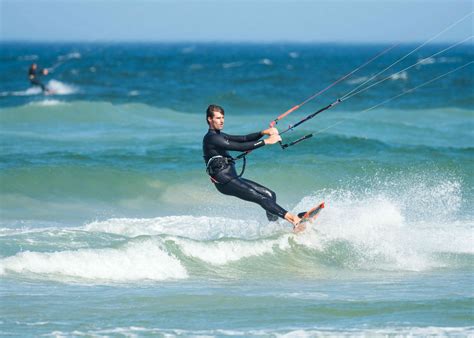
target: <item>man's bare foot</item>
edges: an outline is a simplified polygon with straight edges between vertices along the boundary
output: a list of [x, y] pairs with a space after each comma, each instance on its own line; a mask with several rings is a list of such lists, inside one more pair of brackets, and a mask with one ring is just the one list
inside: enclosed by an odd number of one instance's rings
[[300, 224], [301, 220], [301, 218], [296, 215], [290, 214], [288, 211], [286, 215], [285, 214], [285, 219], [292, 224], [293, 224], [293, 231], [296, 233], [298, 233], [305, 230], [306, 226], [304, 224]]
[[305, 230], [306, 229], [306, 225], [303, 223], [299, 222], [298, 224], [293, 227], [293, 232], [295, 233], [299, 233]]

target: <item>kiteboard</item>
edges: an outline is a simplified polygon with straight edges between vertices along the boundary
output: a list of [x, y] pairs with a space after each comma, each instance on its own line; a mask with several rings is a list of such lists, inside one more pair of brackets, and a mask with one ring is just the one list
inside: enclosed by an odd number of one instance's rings
[[325, 206], [325, 202], [321, 202], [306, 212], [299, 213], [298, 215], [301, 219], [301, 221], [294, 228], [294, 232], [298, 233], [299, 232], [303, 231], [306, 227], [306, 225], [313, 223], [318, 216], [319, 214]]

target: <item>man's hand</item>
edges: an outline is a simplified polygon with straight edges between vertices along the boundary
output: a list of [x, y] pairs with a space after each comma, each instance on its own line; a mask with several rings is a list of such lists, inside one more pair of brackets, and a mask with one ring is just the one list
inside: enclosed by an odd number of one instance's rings
[[[265, 144], [274, 144], [282, 140], [280, 135], [276, 134], [272, 134], [274, 135], [270, 135], [267, 139], [264, 140]], [[270, 129], [272, 129], [271, 127]]]
[[262, 135], [270, 135], [268, 136], [274, 135], [278, 135], [279, 133], [278, 129], [273, 127], [271, 128], [266, 129], [261, 132]]

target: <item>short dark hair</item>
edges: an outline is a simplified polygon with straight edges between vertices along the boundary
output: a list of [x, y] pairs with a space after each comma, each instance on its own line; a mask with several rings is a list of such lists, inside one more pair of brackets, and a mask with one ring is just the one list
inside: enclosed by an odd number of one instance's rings
[[208, 118], [210, 117], [212, 118], [214, 117], [214, 113], [217, 112], [222, 113], [220, 114], [225, 115], [224, 109], [220, 106], [212, 104], [210, 105], [209, 105], [206, 111], [206, 122], [209, 124]]

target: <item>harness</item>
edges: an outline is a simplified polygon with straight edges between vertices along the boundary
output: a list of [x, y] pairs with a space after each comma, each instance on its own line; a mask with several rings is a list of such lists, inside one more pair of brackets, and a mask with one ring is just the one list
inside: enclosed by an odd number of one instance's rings
[[[243, 163], [241, 173], [236, 177], [240, 178], [243, 174], [245, 170], [246, 164], [246, 157], [244, 154], [243, 156], [239, 155], [237, 158], [227, 157], [221, 155], [212, 156], [208, 161], [206, 165], [206, 172], [209, 176], [212, 182], [216, 184], [221, 184], [214, 176], [220, 171], [224, 169], [228, 166], [235, 163], [236, 160], [243, 159]], [[216, 162], [214, 169], [212, 164]]]

